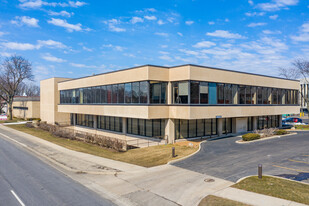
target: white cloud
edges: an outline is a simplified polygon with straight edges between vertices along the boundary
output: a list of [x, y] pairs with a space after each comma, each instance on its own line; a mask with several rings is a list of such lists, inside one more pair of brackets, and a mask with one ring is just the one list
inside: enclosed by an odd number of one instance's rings
[[169, 33], [160, 32], [156, 32], [155, 35], [166, 37], [170, 36], [167, 34]]
[[83, 6], [87, 4], [87, 3], [79, 1], [69, 1], [66, 3], [49, 2], [40, 0], [18, 0], [22, 3], [18, 5], [21, 6], [19, 7], [26, 9], [36, 9], [40, 8], [44, 6], [57, 7], [73, 7], [75, 8]]
[[57, 16], [70, 17], [75, 14], [73, 12], [69, 13], [69, 12], [63, 10], [63, 11], [58, 12], [50, 11], [47, 13], [52, 16]]
[[47, 53], [43, 55], [42, 54], [42, 59], [46, 60], [47, 61], [59, 63], [62, 63], [66, 61], [66, 60], [50, 55], [52, 54]]
[[88, 48], [84, 46], [81, 48], [86, 51], [91, 52], [94, 50], [89, 48]]
[[254, 2], [251, 0], [248, 1], [248, 2], [251, 6], [254, 5]]
[[145, 21], [141, 18], [139, 17], [131, 17], [133, 18], [129, 21], [133, 24], [135, 24], [140, 22], [141, 23]]
[[163, 56], [159, 56], [160, 59], [168, 61], [173, 61], [173, 60], [170, 56], [166, 55], [161, 55]]
[[227, 18], [226, 17], [224, 21], [226, 22], [228, 22], [231, 21]]
[[214, 25], [216, 23], [213, 21], [209, 21], [208, 24], [210, 25]]
[[305, 23], [301, 26], [300, 30], [300, 34], [298, 36], [294, 36], [296, 35], [291, 36], [291, 39], [297, 42], [309, 42], [309, 23]]
[[276, 31], [266, 30], [261, 31], [265, 34], [281, 34], [281, 31]]
[[22, 17], [17, 16], [16, 15], [15, 20], [11, 20], [12, 25], [13, 24], [20, 25], [26, 25], [32, 27], [39, 27], [38, 22], [40, 21], [37, 19], [26, 16], [20, 16]]
[[157, 24], [158, 23], [160, 25], [166, 24], [161, 20], [158, 20]]
[[181, 32], [177, 32], [178, 35], [182, 37], [183, 35]]
[[1, 32], [0, 30], [0, 36], [2, 36], [6, 34], [5, 32]]
[[77, 63], [70, 63], [71, 66], [79, 68], [83, 68], [94, 69], [101, 69], [105, 68], [105, 65], [98, 66], [92, 65], [88, 65]]
[[191, 25], [195, 22], [193, 21], [185, 21], [185, 24], [187, 25]]
[[13, 53], [4, 52], [0, 52], [0, 56], [5, 57], [9, 57], [13, 55]]
[[243, 36], [237, 33], [230, 33], [229, 31], [221, 30], [217, 30], [214, 32], [207, 32], [206, 35], [216, 37], [226, 38], [233, 39], [240, 39], [244, 38]]
[[31, 44], [27, 43], [23, 43], [11, 42], [4, 42], [2, 43], [1, 44], [1, 45], [8, 49], [17, 50], [32, 50], [40, 48], [36, 45]]
[[257, 16], [261, 16], [265, 15], [265, 12], [246, 12], [245, 15], [249, 17]]
[[109, 48], [111, 48], [116, 51], [123, 51], [127, 48], [120, 46], [109, 44], [107, 45], [103, 45], [102, 47]]
[[257, 22], [259, 23], [251, 23], [247, 26], [250, 27], [255, 27], [260, 26], [264, 26], [268, 23], [261, 22]]
[[269, 19], [276, 20], [278, 17], [278, 15], [273, 15], [268, 17], [271, 18]]
[[67, 20], [53, 18], [52, 19], [47, 21], [49, 24], [53, 24], [53, 25], [65, 28], [66, 30], [70, 32], [77, 31], [81, 31], [84, 30], [80, 27], [82, 26], [80, 23], [76, 24], [71, 24], [66, 21]]
[[111, 19], [111, 20], [104, 21], [103, 23], [107, 24], [110, 31], [117, 32], [125, 32], [126, 30], [126, 29], [115, 26], [118, 25], [121, 23], [119, 20], [115, 19]]
[[38, 40], [37, 43], [38, 41], [38, 45], [36, 45], [40, 47], [43, 46], [54, 48], [59, 48], [63, 49], [67, 48], [67, 46], [60, 42], [59, 42], [52, 40]]
[[145, 19], [150, 20], [157, 20], [157, 17], [155, 16], [144, 16]]
[[213, 46], [217, 45], [213, 42], [207, 41], [203, 41], [199, 42], [194, 45], [193, 46], [193, 47], [198, 48], [208, 48], [212, 46]]
[[283, 9], [288, 9], [288, 6], [294, 6], [298, 4], [299, 0], [273, 0], [269, 3], [261, 3], [257, 5], [257, 7], [265, 11], [277, 11]]

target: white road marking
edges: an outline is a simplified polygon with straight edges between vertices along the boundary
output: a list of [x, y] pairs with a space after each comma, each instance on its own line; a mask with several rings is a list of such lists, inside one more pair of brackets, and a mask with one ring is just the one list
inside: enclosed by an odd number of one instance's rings
[[8, 136], [1, 133], [0, 134], [1, 135], [9, 139], [14, 142], [23, 146], [23, 147], [27, 147], [28, 146], [16, 140], [11, 138]]
[[25, 206], [25, 205], [17, 195], [12, 189], [11, 192], [18, 201], [19, 202], [21, 206]]

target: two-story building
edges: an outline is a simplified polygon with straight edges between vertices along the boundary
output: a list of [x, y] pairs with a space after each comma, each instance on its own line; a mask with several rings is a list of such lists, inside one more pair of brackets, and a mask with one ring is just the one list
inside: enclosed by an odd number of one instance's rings
[[41, 81], [41, 119], [49, 123], [62, 122], [68, 122], [77, 129], [87, 129], [87, 131], [100, 132], [105, 135], [122, 138], [128, 136], [166, 139], [169, 143], [182, 138], [213, 137], [271, 127], [281, 127], [282, 114], [288, 114], [299, 113], [298, 95], [300, 87], [299, 81], [248, 73], [194, 65], [187, 65], [168, 67], [146, 65], [127, 69], [74, 79], [54, 78]]

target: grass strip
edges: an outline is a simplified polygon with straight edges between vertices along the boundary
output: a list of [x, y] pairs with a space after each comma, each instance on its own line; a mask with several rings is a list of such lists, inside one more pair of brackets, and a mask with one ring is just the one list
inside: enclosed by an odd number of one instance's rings
[[249, 177], [232, 186], [232, 187], [249, 191], [266, 195], [284, 199], [301, 203], [309, 205], [309, 185], [296, 182], [273, 177], [265, 176], [261, 179], [256, 176], [252, 176], [254, 177]]
[[[103, 148], [96, 145], [86, 143], [82, 141], [72, 140], [57, 137], [53, 136], [50, 132], [46, 131], [36, 128], [29, 128], [24, 125], [6, 125], [6, 126], [17, 130], [37, 137], [48, 141], [72, 150], [86, 153], [102, 157], [120, 161], [146, 167], [151, 167], [165, 164], [172, 160], [184, 157], [193, 153], [199, 148], [179, 145], [176, 144], [172, 145], [171, 144], [165, 145], [153, 146], [145, 148], [140, 148], [129, 150], [125, 152], [118, 152], [107, 148]], [[172, 147], [175, 147], [177, 157], [172, 158]]]
[[228, 199], [215, 196], [211, 195], [209, 195], [202, 199], [198, 206], [248, 206], [250, 205], [246, 204], [236, 201]]

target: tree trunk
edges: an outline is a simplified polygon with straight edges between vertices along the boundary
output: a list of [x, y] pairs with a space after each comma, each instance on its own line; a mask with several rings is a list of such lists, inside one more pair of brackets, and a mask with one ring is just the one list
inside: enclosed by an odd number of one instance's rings
[[12, 120], [13, 119], [12, 108], [12, 103], [9, 103], [9, 120]]

